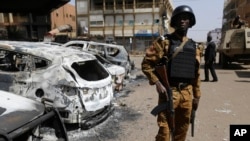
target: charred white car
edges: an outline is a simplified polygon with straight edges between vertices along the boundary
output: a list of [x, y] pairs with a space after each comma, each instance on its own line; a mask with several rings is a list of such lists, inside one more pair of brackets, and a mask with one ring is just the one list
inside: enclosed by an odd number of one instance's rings
[[40, 100], [42, 98], [52, 99], [54, 102], [54, 106], [58, 108], [65, 123], [80, 123], [82, 128], [88, 128], [105, 119], [112, 110], [112, 102], [113, 96], [112, 79], [110, 74], [96, 58], [96, 57], [91, 54], [68, 48], [62, 48], [58, 46], [47, 45], [42, 43], [28, 42], [0, 41], [0, 89], [8, 91], [30, 98]]
[[104, 43], [97, 42], [91, 41], [84, 41], [76, 40], [72, 40], [60, 46], [65, 47], [71, 47], [76, 48], [80, 50], [85, 50], [92, 51], [98, 53], [111, 62], [117, 65], [124, 67], [126, 71], [126, 77], [128, 77], [130, 75], [131, 71], [134, 67], [134, 63], [131, 59], [130, 61], [130, 57], [127, 51], [123, 46], [119, 45]]
[[113, 87], [114, 91], [121, 91], [123, 89], [124, 83], [126, 72], [124, 67], [117, 65], [114, 64], [109, 61], [97, 53], [89, 51], [85, 51], [92, 54], [99, 60], [97, 61], [100, 61], [109, 72], [111, 74], [112, 78]]
[[0, 90], [0, 132], [0, 141], [29, 141], [40, 140], [44, 139], [40, 129], [46, 127], [51, 127], [55, 129], [55, 136], [54, 138], [59, 140], [68, 141], [67, 133], [64, 125], [57, 110], [49, 105], [45, 104], [51, 102], [49, 101], [43, 103], [23, 97], [23, 96], [18, 95], [8, 92]]

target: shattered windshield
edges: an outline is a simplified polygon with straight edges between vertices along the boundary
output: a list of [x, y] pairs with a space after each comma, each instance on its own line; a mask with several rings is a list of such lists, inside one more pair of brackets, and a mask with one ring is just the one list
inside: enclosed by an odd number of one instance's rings
[[99, 64], [97, 60], [92, 60], [88, 61], [82, 62], [77, 62], [73, 63], [71, 67], [78, 73], [80, 77], [88, 81], [94, 81], [101, 80], [108, 77], [109, 75], [109, 74], [101, 64]]

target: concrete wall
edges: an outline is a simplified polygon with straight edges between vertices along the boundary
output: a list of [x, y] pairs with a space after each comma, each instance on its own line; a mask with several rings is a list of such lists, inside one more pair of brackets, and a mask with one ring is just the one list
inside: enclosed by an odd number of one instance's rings
[[55, 10], [51, 13], [51, 29], [54, 29], [62, 25], [68, 24], [72, 26], [73, 30], [72, 36], [76, 36], [76, 10], [74, 5], [69, 4], [65, 4], [65, 5]]

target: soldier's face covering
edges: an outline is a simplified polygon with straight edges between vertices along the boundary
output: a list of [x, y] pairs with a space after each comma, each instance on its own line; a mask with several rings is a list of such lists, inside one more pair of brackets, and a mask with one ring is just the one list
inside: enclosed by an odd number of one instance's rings
[[176, 25], [176, 30], [183, 31], [187, 31], [190, 26], [190, 15], [188, 13], [184, 13], [179, 15], [176, 17], [176, 23], [175, 21]]

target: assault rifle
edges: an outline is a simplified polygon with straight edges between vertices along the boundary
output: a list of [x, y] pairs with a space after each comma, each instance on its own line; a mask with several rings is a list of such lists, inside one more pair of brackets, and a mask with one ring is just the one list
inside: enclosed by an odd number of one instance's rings
[[160, 104], [154, 108], [151, 112], [151, 114], [155, 116], [159, 113], [165, 110], [166, 110], [168, 116], [167, 117], [168, 123], [171, 133], [171, 137], [173, 141], [173, 138], [175, 127], [174, 113], [173, 100], [172, 90], [168, 82], [167, 71], [166, 64], [162, 63], [164, 64], [157, 65], [155, 68], [155, 70], [158, 75], [159, 79], [166, 89], [168, 91], [165, 93], [166, 97], [166, 102], [161, 104]]
[[194, 131], [195, 119], [195, 115], [196, 111], [192, 109], [191, 116], [191, 122], [190, 120], [191, 126], [191, 136], [194, 137]]

